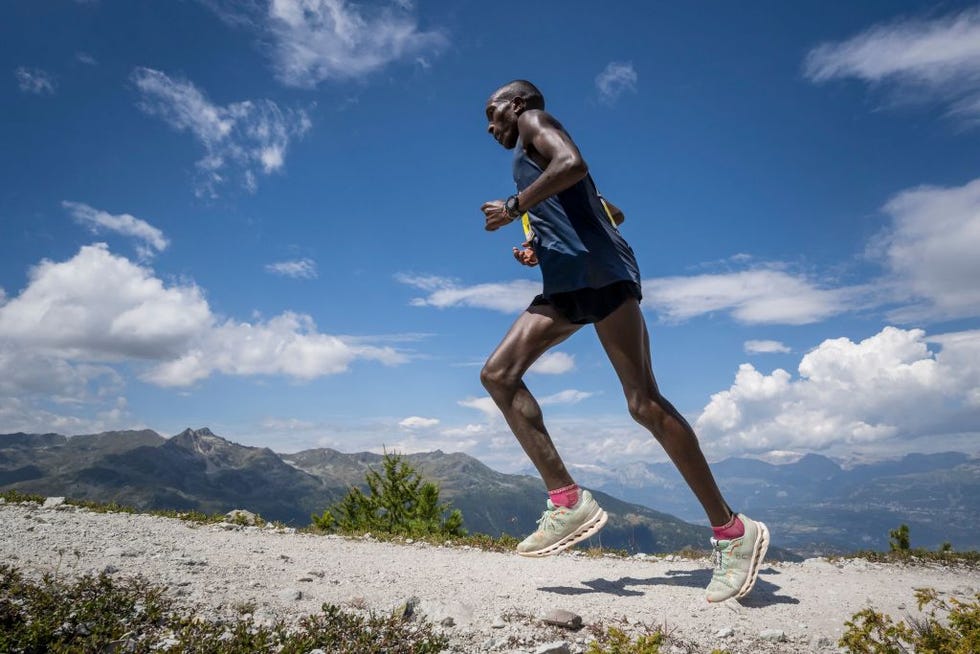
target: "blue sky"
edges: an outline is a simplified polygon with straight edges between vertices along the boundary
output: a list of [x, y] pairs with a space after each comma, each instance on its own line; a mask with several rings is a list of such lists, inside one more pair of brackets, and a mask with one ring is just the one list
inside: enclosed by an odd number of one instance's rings
[[[167, 435], [203, 425], [230, 439], [286, 452], [324, 445], [342, 450], [465, 451], [504, 471], [526, 469], [524, 457], [479, 384], [479, 366], [540, 285], [538, 270], [522, 269], [509, 254], [521, 238], [519, 226], [486, 234], [479, 206], [513, 192], [509, 157], [486, 133], [484, 102], [494, 88], [517, 77], [533, 80], [582, 150], [600, 189], [627, 213], [623, 232], [638, 254], [657, 377], [664, 394], [694, 422], [710, 460], [738, 454], [783, 461], [814, 450], [849, 461], [953, 448], [977, 453], [980, 431], [980, 129], [980, 9], [966, 2], [612, 3], [598, 12], [594, 3], [343, 2], [339, 0], [14, 1], [0, 7], [0, 177], [0, 430], [75, 434], [146, 426]], [[560, 449], [571, 465], [610, 467], [637, 460], [664, 460], [658, 445], [628, 417], [617, 381], [588, 327], [543, 360], [528, 377]]]

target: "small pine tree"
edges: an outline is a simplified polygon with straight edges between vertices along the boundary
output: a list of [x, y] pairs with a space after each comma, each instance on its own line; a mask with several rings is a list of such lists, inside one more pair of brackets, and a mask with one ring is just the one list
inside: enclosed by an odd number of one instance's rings
[[910, 550], [909, 527], [905, 524], [901, 524], [900, 527], [889, 532], [890, 541], [889, 543], [891, 551], [902, 552], [907, 552]]
[[439, 504], [439, 490], [437, 485], [424, 479], [400, 456], [386, 452], [382, 461], [382, 473], [370, 468], [366, 474], [367, 494], [353, 486], [344, 498], [319, 516], [313, 515], [313, 524], [317, 529], [347, 533], [367, 532], [414, 537], [433, 535], [462, 537], [466, 533], [462, 526], [462, 513], [457, 509], [449, 510], [448, 504]]

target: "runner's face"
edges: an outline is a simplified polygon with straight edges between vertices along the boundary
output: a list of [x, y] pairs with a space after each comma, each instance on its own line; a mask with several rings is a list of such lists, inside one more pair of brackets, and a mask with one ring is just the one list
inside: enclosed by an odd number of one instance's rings
[[487, 131], [493, 136], [495, 140], [508, 150], [515, 148], [518, 138], [517, 116], [513, 101], [499, 99], [495, 96], [488, 101], [485, 110], [488, 126]]

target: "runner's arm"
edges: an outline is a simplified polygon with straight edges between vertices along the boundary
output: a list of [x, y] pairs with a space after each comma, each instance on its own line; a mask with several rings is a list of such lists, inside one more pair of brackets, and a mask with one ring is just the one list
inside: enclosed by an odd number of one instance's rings
[[554, 195], [569, 188], [582, 179], [588, 174], [588, 167], [576, 145], [557, 121], [545, 111], [531, 110], [521, 114], [518, 120], [518, 126], [523, 143], [528, 147], [529, 153], [535, 161], [543, 170], [542, 174], [531, 184], [518, 194], [518, 203], [521, 210], [526, 210]]

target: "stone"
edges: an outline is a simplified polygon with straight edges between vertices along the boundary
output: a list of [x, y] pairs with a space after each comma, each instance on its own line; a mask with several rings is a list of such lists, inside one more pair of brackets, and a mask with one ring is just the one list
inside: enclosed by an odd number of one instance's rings
[[235, 509], [226, 513], [227, 522], [248, 526], [253, 526], [257, 524], [257, 515], [247, 510], [239, 509]]
[[279, 593], [279, 598], [284, 601], [296, 601], [302, 599], [303, 595], [302, 591], [294, 588], [287, 588]]
[[553, 609], [542, 617], [542, 622], [549, 625], [557, 626], [569, 629], [578, 629], [582, 627], [583, 622], [582, 617], [570, 611], [562, 609]]
[[759, 637], [764, 640], [775, 642], [782, 642], [786, 641], [786, 635], [783, 630], [775, 629], [767, 629], [760, 632]]
[[45, 500], [41, 507], [41, 508], [46, 509], [51, 509], [59, 507], [65, 504], [66, 497], [49, 497], [45, 499]]
[[554, 641], [556, 642], [546, 643], [539, 646], [534, 650], [534, 654], [570, 654], [570, 648], [568, 643], [564, 641]]
[[714, 633], [714, 638], [728, 638], [734, 635], [734, 629], [730, 627], [727, 627], [720, 629]]

